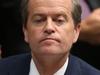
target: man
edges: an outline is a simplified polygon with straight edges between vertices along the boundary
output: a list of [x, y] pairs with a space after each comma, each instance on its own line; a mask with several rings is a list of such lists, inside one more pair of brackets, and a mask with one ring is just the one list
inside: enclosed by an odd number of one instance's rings
[[[77, 24], [80, 22], [81, 10], [78, 0], [23, 0], [23, 5], [22, 4], [23, 12], [23, 29], [25, 37], [25, 40], [29, 45], [31, 49], [31, 56], [30, 54], [26, 54], [13, 57], [5, 59], [0, 61], [0, 74], [3, 75], [100, 75], [100, 72], [93, 68], [89, 65], [84, 62], [80, 59], [74, 56], [70, 55], [70, 50], [72, 46], [72, 44], [76, 42], [79, 35], [80, 30], [80, 26]], [[24, 4], [26, 6], [23, 6]]]

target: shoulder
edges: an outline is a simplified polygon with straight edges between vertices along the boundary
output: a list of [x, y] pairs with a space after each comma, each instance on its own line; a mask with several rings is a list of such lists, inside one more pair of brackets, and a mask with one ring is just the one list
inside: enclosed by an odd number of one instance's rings
[[26, 61], [28, 61], [29, 60], [30, 62], [31, 56], [30, 54], [20, 54], [22, 55], [17, 55], [6, 58], [0, 60], [0, 71], [5, 70], [7, 70], [15, 68], [22, 65], [23, 63], [24, 65], [24, 61], [26, 65]]
[[0, 59], [0, 64], [3, 63], [10, 63], [18, 60], [21, 61], [19, 60], [30, 58], [32, 56], [28, 53], [23, 54], [11, 56], [6, 58]]
[[71, 58], [71, 62], [76, 65], [75, 66], [76, 68], [77, 66], [80, 70], [82, 74], [83, 75], [100, 75], [100, 71], [90, 65], [84, 61], [79, 58], [75, 56], [71, 55], [70, 58]]

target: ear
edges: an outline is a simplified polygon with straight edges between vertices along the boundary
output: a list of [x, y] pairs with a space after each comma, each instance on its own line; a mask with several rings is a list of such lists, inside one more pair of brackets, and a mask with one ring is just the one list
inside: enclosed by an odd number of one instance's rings
[[78, 26], [75, 26], [74, 34], [74, 38], [73, 43], [75, 43], [78, 39], [80, 31], [80, 25], [76, 25]]
[[24, 39], [28, 44], [28, 34], [27, 30], [23, 25], [23, 31], [24, 35]]

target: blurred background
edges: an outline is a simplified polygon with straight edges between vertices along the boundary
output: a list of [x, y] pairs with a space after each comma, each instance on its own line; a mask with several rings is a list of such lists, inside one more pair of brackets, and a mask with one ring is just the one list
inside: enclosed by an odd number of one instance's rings
[[19, 7], [20, 3], [21, 0], [0, 0], [0, 11], [1, 9], [0, 14], [0, 43], [2, 46], [2, 57], [6, 57], [11, 56], [13, 55], [22, 53], [30, 51], [28, 49], [28, 48], [27, 44], [24, 42], [22, 29], [21, 24], [22, 26], [21, 22], [22, 24], [21, 19], [20, 11]]

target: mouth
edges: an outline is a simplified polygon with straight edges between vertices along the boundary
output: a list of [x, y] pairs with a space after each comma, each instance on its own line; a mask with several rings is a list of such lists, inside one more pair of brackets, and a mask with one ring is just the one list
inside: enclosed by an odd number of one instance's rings
[[60, 43], [60, 40], [55, 38], [45, 38], [43, 39], [39, 42], [47, 41], [48, 42], [55, 41], [59, 43]]

